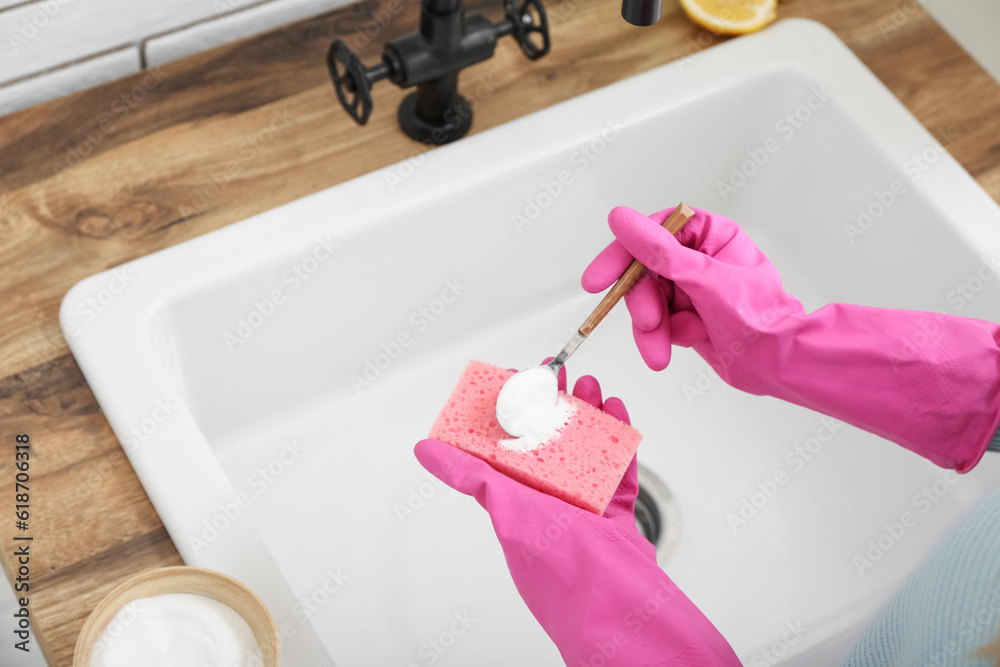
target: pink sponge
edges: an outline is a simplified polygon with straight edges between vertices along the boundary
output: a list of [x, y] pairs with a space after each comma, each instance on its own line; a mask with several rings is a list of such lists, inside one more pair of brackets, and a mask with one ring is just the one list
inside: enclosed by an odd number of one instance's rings
[[522, 452], [503, 447], [499, 442], [511, 438], [497, 422], [495, 410], [500, 388], [514, 372], [477, 361], [470, 361], [430, 431], [430, 437], [446, 442], [486, 461], [502, 473], [533, 488], [600, 515], [605, 511], [638, 447], [642, 436], [635, 429], [574, 396], [559, 392], [576, 410], [555, 437], [535, 450]]

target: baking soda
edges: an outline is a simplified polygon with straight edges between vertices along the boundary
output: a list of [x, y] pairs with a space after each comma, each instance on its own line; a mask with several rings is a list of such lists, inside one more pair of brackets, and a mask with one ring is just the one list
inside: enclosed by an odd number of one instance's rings
[[110, 621], [95, 645], [91, 655], [89, 667], [262, 667], [263, 661], [261, 650], [247, 621], [229, 606], [203, 595], [184, 593], [175, 593], [137, 599], [124, 606]]
[[559, 395], [556, 375], [548, 367], [540, 366], [517, 373], [506, 382], [498, 398], [496, 409], [498, 421], [510, 427], [511, 435], [518, 433], [519, 437], [499, 440], [497, 444], [510, 450], [524, 452], [535, 450], [555, 438], [575, 412], [575, 408]]

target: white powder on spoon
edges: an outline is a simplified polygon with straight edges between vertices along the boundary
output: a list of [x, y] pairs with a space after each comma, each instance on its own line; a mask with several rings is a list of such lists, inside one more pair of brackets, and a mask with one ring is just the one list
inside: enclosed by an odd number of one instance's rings
[[247, 621], [229, 606], [203, 595], [183, 593], [176, 593], [136, 599], [123, 607], [109, 622], [91, 653], [89, 667], [261, 667], [263, 663], [261, 650]]
[[496, 409], [498, 421], [511, 434], [520, 436], [498, 441], [499, 445], [511, 450], [523, 452], [535, 450], [555, 438], [575, 412], [575, 408], [558, 393], [557, 377], [549, 368], [542, 366], [524, 370], [508, 379], [499, 394]]

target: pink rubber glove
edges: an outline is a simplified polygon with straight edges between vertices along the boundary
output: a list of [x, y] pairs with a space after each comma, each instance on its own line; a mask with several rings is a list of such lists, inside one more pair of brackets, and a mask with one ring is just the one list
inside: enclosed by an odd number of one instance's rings
[[[636, 459], [632, 461], [604, 516], [598, 516], [508, 478], [482, 460], [438, 440], [423, 440], [416, 445], [415, 453], [422, 466], [454, 489], [474, 497], [489, 513], [515, 585], [531, 612], [556, 644], [568, 667], [608, 665], [664, 667], [669, 665], [738, 666], [740, 662], [723, 636], [656, 564], [654, 547], [637, 532], [633, 508], [638, 489]], [[594, 378], [587, 376], [578, 379], [573, 394], [627, 423], [629, 419], [623, 403], [615, 397], [601, 403], [601, 389]], [[565, 373], [560, 374], [560, 389], [566, 389]]]
[[750, 393], [773, 396], [824, 413], [889, 439], [943, 467], [966, 473], [978, 463], [1000, 422], [1000, 324], [936, 313], [833, 304], [807, 314], [799, 301], [784, 291], [777, 270], [734, 221], [700, 209], [676, 238], [660, 226], [672, 209], [648, 217], [624, 206], [611, 211], [608, 222], [616, 238], [585, 270], [581, 283], [588, 292], [599, 292], [614, 283], [634, 256], [651, 271], [626, 296], [637, 346], [648, 367], [659, 371], [668, 365], [672, 343], [694, 348], [728, 384]]

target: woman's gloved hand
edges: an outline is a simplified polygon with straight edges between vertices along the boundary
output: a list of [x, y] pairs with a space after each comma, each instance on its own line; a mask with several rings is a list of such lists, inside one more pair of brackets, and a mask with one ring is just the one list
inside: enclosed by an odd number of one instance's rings
[[831, 304], [811, 313], [783, 289], [778, 271], [733, 220], [700, 209], [676, 238], [660, 226], [672, 208], [648, 217], [624, 206], [611, 211], [608, 222], [616, 238], [585, 270], [581, 283], [588, 292], [599, 292], [614, 283], [634, 256], [651, 271], [626, 296], [637, 346], [648, 367], [659, 371], [668, 365], [673, 344], [694, 348], [726, 382], [749, 393], [769, 395], [828, 414], [893, 441], [944, 467], [966, 472], [977, 464], [1000, 423], [1000, 324], [936, 313]]
[[[598, 516], [508, 478], [482, 460], [438, 440], [423, 440], [416, 445], [415, 454], [423, 467], [457, 491], [473, 496], [490, 516], [515, 585], [531, 612], [555, 643], [567, 665], [574, 667], [613, 664], [633, 667], [678, 665], [737, 666], [741, 664], [724, 637], [656, 564], [654, 547], [637, 532], [633, 508], [638, 489], [636, 459], [631, 463], [604, 516]], [[615, 397], [602, 402], [600, 387], [594, 378], [587, 376], [578, 379], [573, 394], [628, 424], [629, 419], [623, 403]], [[560, 373], [560, 389], [566, 390], [565, 371]]]

